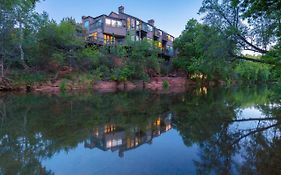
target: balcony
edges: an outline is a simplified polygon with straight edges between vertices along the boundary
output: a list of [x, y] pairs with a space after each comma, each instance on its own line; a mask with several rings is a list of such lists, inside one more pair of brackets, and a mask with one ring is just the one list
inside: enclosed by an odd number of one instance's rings
[[162, 32], [159, 30], [155, 30], [154, 35], [159, 38], [160, 37], [162, 36]]
[[123, 24], [121, 20], [114, 20], [109, 18], [105, 18], [104, 29], [104, 33], [116, 36], [122, 36], [122, 37], [126, 36], [126, 28]]
[[142, 23], [138, 25], [137, 24], [136, 29], [137, 31], [141, 31], [139, 30], [146, 32], [146, 33], [151, 32], [153, 32], [153, 27], [151, 25], [144, 23]]

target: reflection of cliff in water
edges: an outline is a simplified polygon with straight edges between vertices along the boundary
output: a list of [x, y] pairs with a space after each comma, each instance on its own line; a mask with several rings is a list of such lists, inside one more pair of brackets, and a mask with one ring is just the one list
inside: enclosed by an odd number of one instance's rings
[[172, 113], [168, 113], [159, 117], [153, 121], [149, 121], [147, 125], [143, 128], [134, 126], [126, 128], [117, 126], [119, 124], [112, 123], [108, 123], [104, 125], [94, 128], [91, 134], [90, 138], [85, 141], [85, 147], [92, 149], [97, 148], [106, 151], [110, 150], [114, 152], [118, 150], [120, 158], [124, 156], [124, 152], [129, 150], [134, 149], [146, 143], [151, 144], [153, 139], [168, 131], [172, 128]]

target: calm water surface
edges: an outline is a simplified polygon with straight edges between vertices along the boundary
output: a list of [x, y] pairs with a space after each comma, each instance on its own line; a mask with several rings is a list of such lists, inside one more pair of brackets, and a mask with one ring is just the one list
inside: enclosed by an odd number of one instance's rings
[[281, 137], [280, 133], [281, 107], [281, 97], [278, 89], [265, 87], [242, 87], [244, 88], [214, 89], [208, 89], [204, 88], [179, 94], [157, 94], [148, 92], [90, 93], [49, 95], [31, 94], [0, 94], [0, 174], [55, 175], [108, 175], [115, 174], [158, 175], [213, 174], [268, 174], [272, 175], [281, 173]]

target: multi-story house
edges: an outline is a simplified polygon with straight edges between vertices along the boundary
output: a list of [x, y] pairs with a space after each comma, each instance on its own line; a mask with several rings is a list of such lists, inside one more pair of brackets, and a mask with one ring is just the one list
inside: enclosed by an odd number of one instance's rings
[[86, 16], [82, 16], [82, 23], [84, 28], [86, 32], [86, 38], [89, 43], [96, 45], [114, 45], [121, 44], [121, 45], [125, 43], [125, 38], [128, 37], [133, 41], [138, 41], [146, 39], [147, 41], [152, 43], [161, 50], [161, 53], [166, 56], [170, 56], [170, 57], [174, 55], [173, 45], [174, 37], [171, 35], [155, 27], [154, 23], [155, 23], [153, 19], [149, 20], [146, 22], [140, 19], [130, 15], [126, 14], [123, 6], [119, 6], [118, 13], [112, 12], [108, 15], [101, 15], [96, 17]]

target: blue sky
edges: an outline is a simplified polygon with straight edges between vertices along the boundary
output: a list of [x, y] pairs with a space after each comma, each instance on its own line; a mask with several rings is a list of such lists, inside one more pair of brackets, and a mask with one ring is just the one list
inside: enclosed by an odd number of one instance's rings
[[80, 22], [83, 15], [88, 16], [97, 16], [103, 14], [108, 14], [112, 11], [118, 12], [118, 7], [122, 4], [125, 8], [125, 13], [138, 17], [143, 20], [146, 21], [150, 19], [154, 19], [157, 27], [175, 36], [175, 37], [179, 36], [184, 28], [187, 21], [192, 18], [201, 19], [197, 13], [201, 5], [202, 0], [46, 0], [39, 3], [36, 8], [36, 11], [41, 12], [46, 11], [51, 18], [59, 22], [63, 17], [71, 17], [75, 18], [77, 22]]

